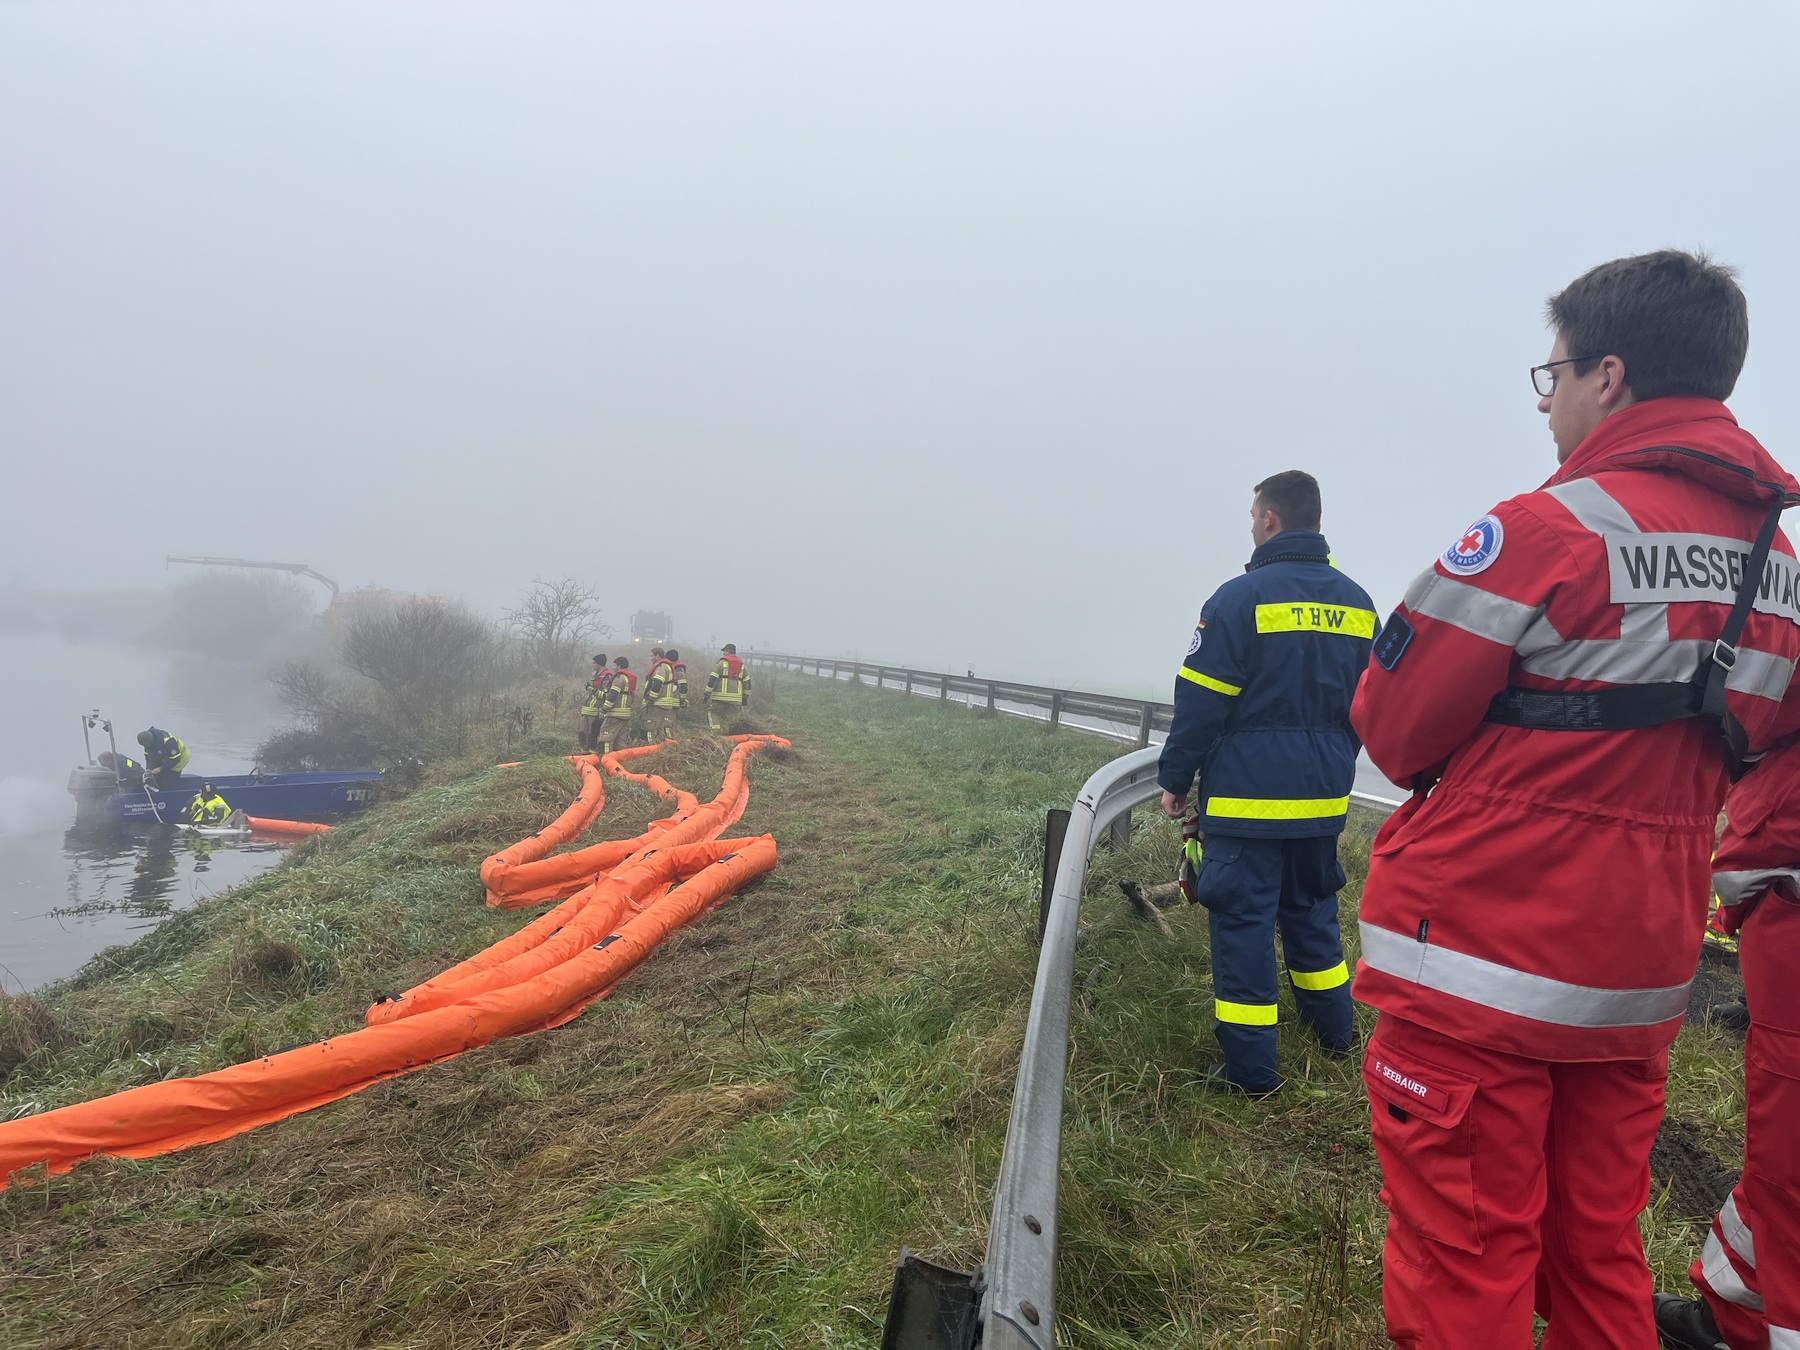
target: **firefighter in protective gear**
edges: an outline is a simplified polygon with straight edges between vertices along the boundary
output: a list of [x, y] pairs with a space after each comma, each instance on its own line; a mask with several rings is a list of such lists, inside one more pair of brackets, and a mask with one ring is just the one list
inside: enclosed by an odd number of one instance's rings
[[156, 788], [170, 788], [177, 785], [191, 758], [188, 748], [180, 738], [153, 726], [136, 737], [137, 741], [145, 750], [145, 783]]
[[608, 669], [606, 653], [596, 653], [592, 659], [592, 674], [583, 687], [583, 700], [579, 709], [578, 745], [582, 751], [592, 753], [598, 747], [601, 720], [603, 715], [606, 690], [613, 673]]
[[231, 809], [222, 797], [217, 794], [211, 782], [205, 782], [186, 809], [187, 822], [194, 825], [218, 826], [224, 824], [231, 813]]
[[736, 652], [735, 644], [726, 644], [723, 653], [708, 676], [705, 698], [707, 706], [709, 726], [715, 733], [724, 730], [720, 718], [720, 709], [742, 708], [748, 705], [751, 683], [747, 668]]
[[687, 666], [676, 649], [671, 649], [668, 654], [673, 666], [676, 692], [678, 697], [678, 706], [684, 709], [688, 707], [690, 702], [690, 695]]
[[630, 670], [628, 657], [622, 656], [614, 658], [614, 667], [602, 696], [602, 715], [599, 731], [599, 753], [606, 754], [629, 743], [629, 733], [635, 703], [636, 675]]
[[1745, 1047], [1746, 1153], [1741, 1180], [1719, 1213], [1689, 1276], [1703, 1297], [1701, 1302], [1657, 1294], [1655, 1314], [1665, 1345], [1711, 1349], [1722, 1342], [1732, 1350], [1779, 1350], [1800, 1345], [1800, 984], [1793, 977], [1800, 964], [1800, 738], [1790, 738], [1768, 754], [1731, 791], [1726, 802], [1727, 826], [1712, 864], [1724, 929], [1739, 939], [1739, 960], [1750, 1021]]
[[[1748, 346], [1746, 304], [1728, 271], [1669, 250], [1600, 265], [1551, 300], [1555, 347], [1533, 377], [1560, 461], [1547, 483], [1483, 515], [1417, 580], [1379, 635], [1351, 717], [1375, 765], [1414, 794], [1379, 830], [1362, 896], [1356, 997], [1380, 1011], [1362, 1066], [1389, 1217], [1382, 1277], [1388, 1336], [1401, 1347], [1532, 1347], [1534, 1310], [1548, 1318], [1543, 1350], [1646, 1347], [1654, 1343], [1650, 1275], [1638, 1232], [1669, 1059], [1701, 948], [1716, 824], [1737, 743], [1761, 750], [1800, 720], [1788, 687], [1800, 646], [1794, 551], [1774, 525], [1796, 483], [1724, 407]], [[1730, 721], [1707, 710], [1715, 691]]]
[[680, 697], [677, 690], [675, 668], [672, 658], [675, 652], [656, 658], [646, 676], [644, 688], [646, 723], [646, 742], [659, 743], [673, 738], [677, 711], [680, 706]]
[[1264, 1096], [1281, 1085], [1277, 1063], [1278, 975], [1274, 937], [1279, 929], [1299, 1016], [1329, 1051], [1347, 1054], [1354, 1042], [1352, 1010], [1338, 921], [1337, 894], [1344, 881], [1336, 844], [1346, 821], [1357, 752], [1347, 713], [1376, 628], [1372, 603], [1364, 590], [1332, 565], [1321, 533], [1319, 486], [1309, 474], [1288, 471], [1258, 483], [1251, 510], [1254, 551], [1244, 575], [1225, 583], [1206, 604], [1176, 682], [1174, 719], [1158, 765], [1165, 812], [1180, 820], [1196, 778], [1200, 789], [1188, 863], [1204, 841], [1191, 889], [1209, 914], [1216, 1036], [1225, 1059], [1213, 1083]]

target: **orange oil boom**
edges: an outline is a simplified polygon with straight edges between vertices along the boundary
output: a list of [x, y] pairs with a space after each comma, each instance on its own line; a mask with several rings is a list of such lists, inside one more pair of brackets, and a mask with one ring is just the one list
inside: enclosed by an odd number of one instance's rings
[[[389, 1002], [370, 1008], [365, 1027], [322, 1042], [191, 1078], [166, 1081], [0, 1124], [0, 1179], [37, 1162], [57, 1174], [96, 1154], [147, 1157], [219, 1140], [336, 1100], [371, 1085], [508, 1036], [549, 1029], [571, 1020], [648, 957], [669, 933], [710, 910], [778, 862], [773, 837], [720, 841], [717, 836], [742, 814], [748, 791], [744, 760], [763, 746], [789, 744], [778, 737], [738, 737], [718, 798], [702, 806], [654, 776], [627, 773], [620, 764], [654, 747], [605, 756], [608, 771], [643, 782], [678, 803], [677, 813], [645, 833], [647, 842], [550, 911], [480, 954]], [[504, 859], [513, 868], [536, 861], [592, 823], [605, 799], [599, 772], [589, 756], [574, 758], [584, 780], [576, 803], [546, 829], [490, 860]]]

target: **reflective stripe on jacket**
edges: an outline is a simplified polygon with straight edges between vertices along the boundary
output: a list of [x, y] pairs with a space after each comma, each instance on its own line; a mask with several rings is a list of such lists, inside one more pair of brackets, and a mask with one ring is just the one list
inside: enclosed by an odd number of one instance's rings
[[152, 769], [165, 768], [177, 775], [184, 771], [190, 762], [191, 756], [187, 747], [181, 739], [167, 732], [159, 732], [153, 728], [153, 741], [146, 749], [146, 759]]
[[[1665, 397], [1608, 416], [1542, 488], [1499, 504], [1415, 582], [1379, 637], [1352, 714], [1370, 756], [1389, 778], [1416, 791], [1378, 832], [1361, 905], [1362, 956], [1354, 990], [1360, 1001], [1475, 1044], [1535, 1059], [1575, 1061], [1651, 1057], [1672, 1042], [1685, 1009], [1707, 911], [1715, 822], [1727, 788], [1727, 758], [1717, 726], [1697, 718], [1619, 732], [1528, 729], [1484, 720], [1491, 700], [1507, 687], [1576, 692], [1692, 678], [1726, 623], [1737, 574], [1773, 497], [1732, 466], [1791, 493], [1795, 481], [1713, 400]], [[1800, 704], [1788, 693], [1800, 642], [1793, 548], [1779, 534], [1727, 688], [1730, 706], [1759, 750], [1800, 721]]]
[[222, 797], [215, 793], [210, 798], [197, 793], [190, 803], [187, 812], [189, 822], [196, 824], [216, 824], [224, 822], [230, 815], [231, 809]]
[[1727, 933], [1736, 934], [1758, 901], [1774, 887], [1787, 899], [1800, 899], [1800, 738], [1791, 737], [1765, 755], [1729, 792], [1724, 806], [1727, 822], [1712, 861], [1714, 891], [1722, 903], [1721, 920]]
[[613, 672], [603, 693], [603, 713], [608, 716], [629, 716], [633, 708], [633, 696], [636, 690], [636, 674], [628, 670], [618, 670]]
[[1183, 796], [1198, 777], [1202, 831], [1236, 836], [1311, 837], [1338, 833], [1345, 822], [1358, 749], [1348, 715], [1356, 684], [1367, 662], [1376, 619], [1368, 593], [1332, 565], [1324, 538], [1318, 532], [1289, 530], [1255, 549], [1245, 574], [1226, 583], [1207, 602], [1175, 685], [1173, 722], [1159, 764], [1159, 781], [1166, 790]]
[[742, 659], [734, 655], [726, 654], [721, 656], [707, 679], [707, 691], [712, 701], [728, 703], [741, 703], [751, 684]]
[[645, 681], [645, 698], [652, 705], [663, 708], [675, 708], [680, 706], [680, 696], [676, 685], [674, 664], [662, 657], [652, 664]]
[[605, 691], [611, 680], [611, 672], [607, 672], [591, 679], [585, 687], [586, 696], [579, 710], [581, 716], [599, 716], [603, 710]]

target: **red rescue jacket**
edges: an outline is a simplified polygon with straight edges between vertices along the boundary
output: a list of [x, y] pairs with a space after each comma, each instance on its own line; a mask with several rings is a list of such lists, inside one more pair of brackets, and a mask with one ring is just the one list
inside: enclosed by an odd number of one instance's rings
[[1722, 903], [1720, 914], [1724, 930], [1735, 935], [1757, 902], [1774, 888], [1788, 900], [1800, 899], [1800, 739], [1789, 739], [1767, 754], [1729, 793], [1726, 802], [1727, 824], [1713, 859], [1713, 885]]
[[[1416, 581], [1380, 638], [1353, 705], [1352, 722], [1380, 770], [1415, 794], [1378, 832], [1361, 904], [1362, 954], [1353, 991], [1362, 1002], [1478, 1045], [1539, 1060], [1578, 1061], [1651, 1057], [1673, 1041], [1687, 1003], [1707, 911], [1716, 820], [1728, 786], [1727, 756], [1717, 726], [1698, 717], [1625, 732], [1528, 729], [1484, 721], [1489, 702], [1507, 686], [1569, 692], [1690, 679], [1725, 626], [1739, 575], [1774, 496], [1730, 465], [1791, 493], [1797, 484], [1716, 400], [1669, 397], [1635, 405], [1605, 419], [1543, 487], [1496, 506]], [[1800, 587], [1791, 544], [1778, 533], [1726, 692], [1755, 749], [1800, 726], [1800, 700], [1788, 693], [1800, 644]]]

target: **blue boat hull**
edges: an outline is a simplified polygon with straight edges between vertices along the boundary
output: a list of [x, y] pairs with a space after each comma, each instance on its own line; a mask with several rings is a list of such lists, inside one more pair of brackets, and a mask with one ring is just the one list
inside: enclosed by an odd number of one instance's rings
[[[137, 824], [180, 821], [203, 781], [210, 781], [229, 806], [256, 817], [329, 823], [361, 810], [379, 798], [379, 771], [244, 775], [216, 775], [204, 780], [187, 774], [177, 786], [163, 790], [113, 791], [91, 801], [107, 819], [119, 824]], [[88, 815], [88, 802], [80, 802], [83, 815]]]

